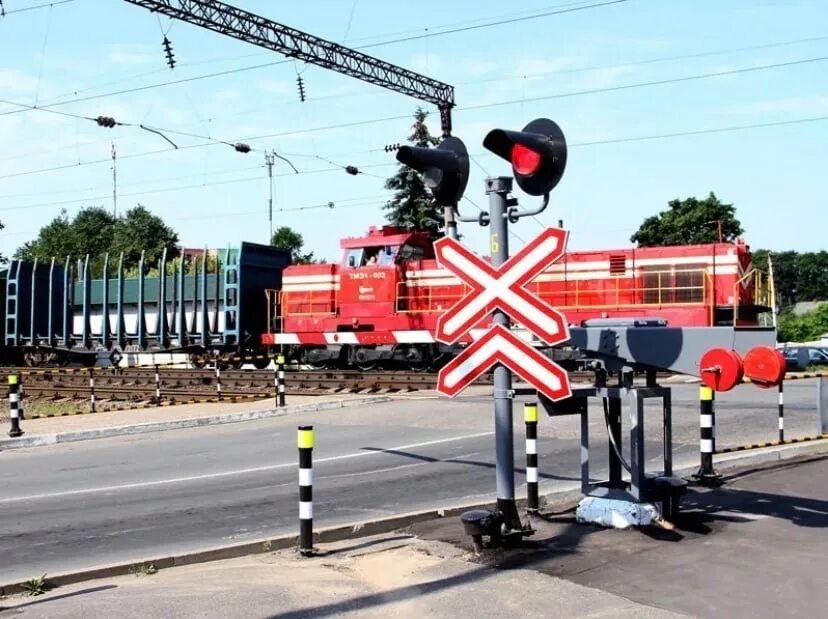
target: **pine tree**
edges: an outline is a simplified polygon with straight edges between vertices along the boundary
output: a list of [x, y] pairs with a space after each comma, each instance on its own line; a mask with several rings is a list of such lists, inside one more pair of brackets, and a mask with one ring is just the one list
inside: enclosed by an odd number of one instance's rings
[[[398, 172], [386, 181], [385, 188], [395, 192], [392, 200], [388, 201], [384, 207], [387, 211], [386, 218], [390, 224], [401, 228], [427, 231], [435, 238], [441, 236], [444, 223], [442, 208], [435, 204], [419, 173], [406, 166], [400, 164]], [[414, 116], [415, 121], [408, 139], [413, 146], [430, 147], [438, 145], [440, 140], [431, 135], [425, 122], [428, 112], [418, 107]]]

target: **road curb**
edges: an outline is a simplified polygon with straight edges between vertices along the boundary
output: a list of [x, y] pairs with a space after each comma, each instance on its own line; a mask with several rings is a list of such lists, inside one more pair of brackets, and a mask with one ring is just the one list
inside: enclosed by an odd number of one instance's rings
[[[174, 555], [160, 556], [95, 567], [83, 570], [47, 575], [49, 586], [61, 586], [103, 578], [139, 573], [143, 568], [151, 566], [157, 569], [196, 564], [219, 560], [229, 559], [298, 547], [298, 535], [293, 534], [230, 545], [225, 545]], [[314, 544], [330, 543], [350, 539], [389, 533], [422, 521], [457, 516], [470, 509], [492, 509], [496, 506], [494, 501], [475, 501], [463, 504], [402, 514], [363, 522], [317, 529], [314, 533]], [[828, 438], [817, 442], [782, 446], [762, 449], [754, 453], [728, 454], [715, 460], [717, 470], [721, 473], [758, 465], [771, 465], [807, 456], [828, 454]], [[541, 506], [564, 505], [575, 501], [581, 497], [580, 484], [570, 484], [565, 487], [541, 496]], [[12, 595], [23, 592], [22, 582], [0, 584], [0, 595]], [[675, 475], [690, 476], [698, 467], [688, 466], [676, 470]], [[516, 501], [521, 508], [525, 505], [525, 499]]]
[[392, 397], [384, 395], [350, 399], [335, 400], [269, 409], [261, 411], [252, 411], [222, 414], [203, 417], [170, 420], [104, 428], [26, 436], [16, 438], [0, 439], [0, 452], [11, 449], [47, 446], [64, 443], [162, 431], [234, 423], [278, 417], [293, 414], [322, 411], [391, 401]]

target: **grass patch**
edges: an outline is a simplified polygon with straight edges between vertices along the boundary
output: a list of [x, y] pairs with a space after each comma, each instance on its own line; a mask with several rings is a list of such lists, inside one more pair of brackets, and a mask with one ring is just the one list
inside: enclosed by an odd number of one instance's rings
[[25, 591], [27, 596], [39, 596], [46, 592], [50, 587], [46, 580], [46, 573], [41, 576], [36, 578], [32, 578], [21, 583], [21, 588]]

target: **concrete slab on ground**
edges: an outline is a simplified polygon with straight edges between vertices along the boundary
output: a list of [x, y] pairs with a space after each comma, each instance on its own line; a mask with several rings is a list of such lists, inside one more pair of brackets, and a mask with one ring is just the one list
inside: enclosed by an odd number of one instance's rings
[[[613, 530], [575, 523], [573, 510], [544, 513], [531, 521], [536, 533], [517, 550], [508, 551], [485, 550], [479, 560], [490, 567], [503, 570], [531, 570], [611, 593], [643, 604], [681, 613], [706, 617], [772, 617], [819, 614], [825, 602], [828, 565], [828, 459], [825, 455], [728, 476], [724, 487], [713, 489], [695, 489], [683, 500], [683, 508], [672, 529]], [[443, 541], [469, 552], [472, 545], [456, 522], [434, 520], [413, 525], [410, 530], [422, 539]]]
[[291, 551], [162, 570], [150, 576], [136, 568], [136, 574], [63, 587], [36, 598], [16, 596], [0, 601], [0, 618], [21, 616], [76, 618], [117, 616], [122, 618], [156, 616], [283, 618], [346, 616], [373, 617], [507, 617], [548, 617], [552, 615], [587, 617], [631, 616], [658, 619], [679, 615], [627, 600], [622, 597], [524, 569], [504, 571], [469, 562], [450, 545], [434, 542], [423, 542], [407, 535], [395, 534], [327, 545], [321, 556], [303, 560]]

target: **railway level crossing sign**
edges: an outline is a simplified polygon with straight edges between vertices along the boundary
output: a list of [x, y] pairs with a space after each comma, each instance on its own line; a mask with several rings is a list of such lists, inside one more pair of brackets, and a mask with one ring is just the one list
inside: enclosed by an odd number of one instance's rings
[[[445, 237], [435, 242], [435, 249], [439, 265], [449, 270], [472, 289], [438, 319], [436, 340], [448, 344], [455, 343], [495, 309], [499, 309], [550, 346], [564, 342], [570, 337], [565, 317], [557, 310], [527, 289], [527, 285], [544, 270], [563, 256], [568, 234], [564, 229], [550, 227], [545, 229], [499, 267], [495, 267], [454, 239]], [[484, 335], [473, 342], [439, 372], [437, 392], [453, 398], [498, 362], [504, 365], [553, 402], [572, 396], [566, 371], [502, 325], [492, 325]]]

